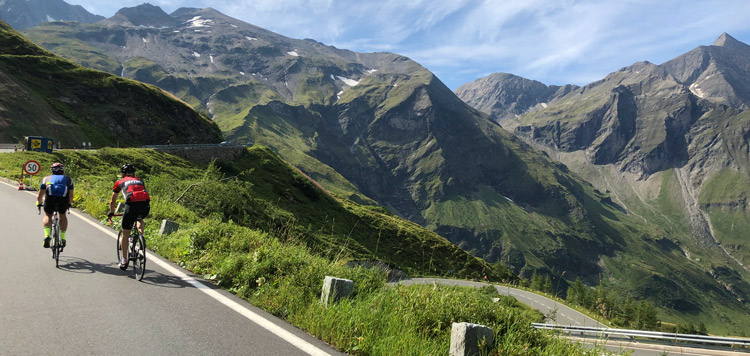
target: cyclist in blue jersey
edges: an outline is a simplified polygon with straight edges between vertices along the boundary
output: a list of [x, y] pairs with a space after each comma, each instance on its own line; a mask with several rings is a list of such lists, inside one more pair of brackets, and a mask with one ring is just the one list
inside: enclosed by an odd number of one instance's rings
[[50, 239], [53, 212], [57, 211], [59, 216], [60, 224], [60, 229], [61, 247], [66, 247], [66, 235], [68, 224], [66, 211], [68, 210], [72, 203], [74, 195], [73, 193], [74, 185], [72, 179], [64, 174], [64, 166], [60, 163], [53, 163], [50, 168], [52, 175], [43, 178], [37, 198], [37, 206], [44, 205], [44, 210], [45, 214], [42, 221], [44, 230], [44, 239], [43, 248], [49, 248], [51, 237]]

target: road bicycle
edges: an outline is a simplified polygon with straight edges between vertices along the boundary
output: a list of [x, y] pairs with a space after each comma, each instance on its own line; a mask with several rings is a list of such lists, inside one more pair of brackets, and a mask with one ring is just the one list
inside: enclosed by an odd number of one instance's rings
[[[61, 243], [60, 235], [59, 218], [58, 213], [55, 209], [52, 219], [51, 232], [51, 243], [50, 248], [52, 251], [52, 258], [55, 259], [56, 268], [59, 268], [59, 259], [60, 255], [63, 250]], [[41, 215], [41, 210], [44, 205], [38, 205], [38, 214]]]
[[[131, 231], [131, 234], [129, 238], [129, 250], [128, 263], [132, 263], [135, 276], [136, 279], [141, 281], [145, 273], [146, 259], [146, 249], [145, 236], [140, 233], [136, 225]], [[117, 238], [117, 257], [116, 261], [120, 261], [122, 254], [121, 241], [123, 233], [120, 228]], [[137, 222], [141, 224], [144, 223], [142, 218], [138, 218]], [[109, 217], [109, 223], [112, 224], [112, 219]], [[116, 214], [112, 216], [122, 216], [122, 214]]]

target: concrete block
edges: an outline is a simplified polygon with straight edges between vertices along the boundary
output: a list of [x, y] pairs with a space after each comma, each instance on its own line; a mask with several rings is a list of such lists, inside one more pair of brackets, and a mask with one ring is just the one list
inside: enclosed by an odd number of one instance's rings
[[354, 285], [353, 281], [346, 279], [337, 278], [329, 276], [325, 276], [324, 282], [321, 295], [321, 302], [326, 305], [337, 302], [342, 299], [348, 297], [352, 294]]
[[[492, 345], [494, 338], [494, 334], [491, 328], [483, 325], [462, 322], [452, 324], [449, 356], [476, 356], [482, 354], [486, 354]], [[480, 348], [480, 345], [486, 345], [484, 348]], [[483, 338], [486, 341], [482, 342]]]
[[162, 221], [161, 227], [159, 233], [159, 235], [167, 235], [177, 231], [179, 227], [179, 224], [175, 222], [171, 221], [165, 219], [165, 220]]

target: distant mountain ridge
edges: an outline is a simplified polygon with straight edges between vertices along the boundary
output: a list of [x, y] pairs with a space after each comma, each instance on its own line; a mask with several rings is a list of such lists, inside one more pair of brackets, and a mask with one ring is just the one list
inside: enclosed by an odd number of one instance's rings
[[79, 5], [71, 5], [61, 0], [0, 0], [0, 19], [6, 22], [15, 29], [19, 30], [34, 27], [44, 22], [59, 21], [73, 21], [91, 23], [103, 20], [103, 16], [92, 14]]
[[25, 39], [8, 25], [0, 20], [0, 129], [0, 142], [21, 142], [24, 136], [41, 135], [51, 137], [64, 148], [77, 147], [81, 141], [92, 142], [96, 147], [111, 146], [131, 147], [146, 144], [163, 144], [170, 140], [174, 143], [219, 143], [222, 138], [218, 128], [187, 105], [157, 88], [102, 72], [81, 67], [42, 49]]
[[463, 99], [466, 103], [479, 110], [488, 114], [496, 121], [501, 123], [506, 119], [514, 118], [527, 112], [527, 111], [545, 107], [579, 87], [574, 85], [556, 86], [547, 86], [537, 81], [529, 80], [509, 73], [495, 73], [490, 75], [462, 85], [455, 91], [456, 95]]
[[[504, 114], [522, 102], [498, 100], [499, 94], [516, 88], [511, 81], [491, 83], [493, 75], [465, 85], [457, 93], [467, 102], [489, 114], [505, 128], [530, 143], [538, 146], [601, 189], [612, 193], [617, 203], [646, 220], [666, 226], [682, 251], [745, 305], [750, 304], [750, 207], [748, 203], [750, 190], [750, 47], [725, 33], [710, 46], [701, 46], [660, 65], [644, 62], [620, 69], [601, 80], [577, 89], [542, 106], [527, 106], [526, 113], [517, 116]], [[533, 97], [537, 91], [529, 90], [517, 93], [516, 98]]]
[[[155, 85], [173, 93], [213, 119], [228, 139], [266, 145], [337, 195], [368, 204], [377, 203], [444, 236], [457, 245], [490, 261], [500, 261], [527, 277], [534, 271], [556, 278], [581, 278], [591, 285], [604, 281], [614, 288], [636, 297], [653, 299], [663, 310], [675, 310], [671, 316], [743, 314], [745, 308], [718, 280], [728, 281], [719, 268], [715, 279], [688, 261], [663, 226], [643, 221], [618, 203], [618, 198], [591, 186], [562, 164], [557, 163], [504, 130], [485, 115], [463, 103], [429, 71], [410, 59], [393, 53], [359, 53], [339, 49], [311, 40], [291, 39], [232, 18], [211, 9], [180, 9], [168, 15], [178, 21], [177, 26], [158, 21], [160, 14], [141, 26], [131, 16], [144, 10], [136, 8], [118, 12], [122, 16], [100, 24], [48, 23], [23, 33], [52, 52], [88, 66]], [[557, 103], [581, 88], [571, 86], [542, 91], [531, 103], [538, 108]], [[722, 303], [717, 307], [706, 301], [708, 296]], [[558, 279], [561, 289], [567, 283]], [[745, 287], [738, 282], [735, 291]]]
[[139, 6], [130, 8], [124, 8], [120, 10], [112, 17], [99, 21], [100, 24], [115, 26], [132, 26], [136, 27], [140, 26], [151, 27], [173, 27], [179, 25], [179, 21], [166, 13], [159, 7], [145, 3]]

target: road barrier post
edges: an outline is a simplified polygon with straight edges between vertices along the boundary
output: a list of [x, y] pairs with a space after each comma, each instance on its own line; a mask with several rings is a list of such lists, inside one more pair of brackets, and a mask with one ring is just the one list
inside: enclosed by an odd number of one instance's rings
[[168, 220], [164, 219], [166, 220], [162, 220], [161, 229], [160, 227], [159, 235], [168, 235], [172, 233], [177, 231], [179, 227], [179, 224], [175, 222]]
[[484, 325], [462, 322], [460, 323], [452, 323], [449, 356], [476, 356], [482, 354], [486, 354], [492, 346], [494, 339], [494, 333], [492, 329]]
[[325, 276], [324, 282], [321, 295], [321, 302], [326, 305], [337, 302], [342, 299], [347, 297], [352, 294], [354, 285], [352, 280], [337, 278], [329, 276]]

